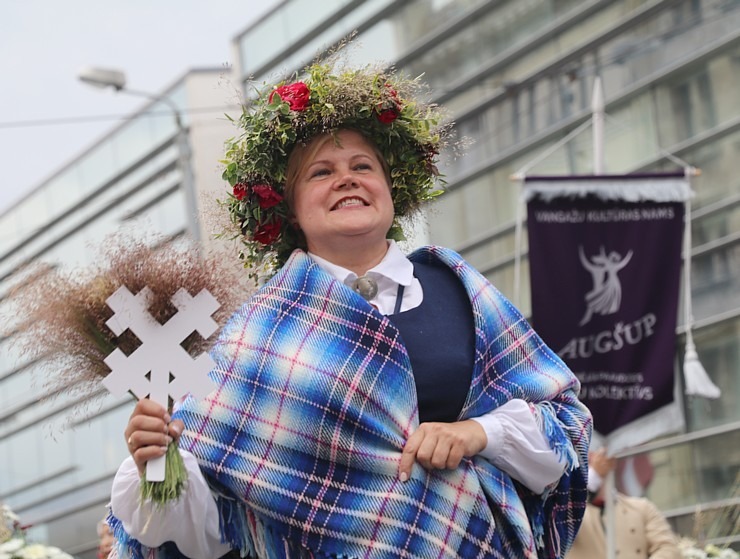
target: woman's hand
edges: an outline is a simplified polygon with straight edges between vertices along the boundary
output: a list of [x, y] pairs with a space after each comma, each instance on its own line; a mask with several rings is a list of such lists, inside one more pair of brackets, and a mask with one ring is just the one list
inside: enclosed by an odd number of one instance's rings
[[463, 457], [474, 456], [484, 449], [487, 443], [487, 435], [479, 423], [470, 419], [453, 423], [441, 423], [435, 422], [423, 423], [408, 439], [403, 450], [399, 471], [399, 477], [403, 482], [409, 479], [413, 463], [417, 460], [425, 469], [454, 469], [459, 465]]
[[124, 436], [130, 453], [141, 475], [143, 475], [147, 461], [165, 455], [169, 443], [179, 438], [184, 426], [181, 420], [171, 421], [170, 416], [164, 407], [145, 397], [138, 402], [131, 416], [128, 424], [124, 432]]
[[616, 468], [617, 460], [614, 458], [607, 456], [605, 448], [600, 448], [599, 450], [590, 452], [588, 457], [589, 461], [589, 466], [603, 479], [612, 471]]

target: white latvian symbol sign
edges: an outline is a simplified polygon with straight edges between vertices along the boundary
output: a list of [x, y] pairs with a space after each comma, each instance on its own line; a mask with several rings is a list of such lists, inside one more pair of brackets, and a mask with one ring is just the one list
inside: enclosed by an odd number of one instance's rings
[[[105, 301], [115, 314], [105, 323], [117, 337], [129, 328], [139, 339], [142, 344], [127, 357], [118, 347], [104, 360], [112, 372], [103, 379], [104, 386], [115, 396], [120, 396], [129, 391], [139, 399], [147, 397], [167, 408], [169, 396], [175, 401], [189, 393], [196, 397], [205, 397], [214, 387], [207, 374], [216, 365], [209, 355], [204, 353], [193, 359], [180, 343], [196, 330], [205, 340], [219, 328], [211, 316], [221, 304], [204, 288], [194, 298], [184, 289], [179, 289], [171, 299], [178, 312], [164, 324], [157, 322], [148, 311], [152, 291], [147, 286], [134, 296], [125, 286], [121, 286]], [[148, 461], [146, 475], [148, 481], [163, 481], [165, 472], [165, 457]]]

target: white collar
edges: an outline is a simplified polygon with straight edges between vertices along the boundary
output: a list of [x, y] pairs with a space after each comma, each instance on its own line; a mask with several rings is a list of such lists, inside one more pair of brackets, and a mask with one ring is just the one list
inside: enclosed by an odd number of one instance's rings
[[[402, 285], [406, 287], [410, 286], [414, 278], [413, 273], [413, 265], [403, 253], [393, 240], [389, 240], [387, 252], [381, 262], [367, 272], [367, 275], [386, 278], [397, 284]], [[309, 256], [325, 271], [339, 281], [348, 285], [358, 277], [355, 273], [314, 254], [309, 252]]]

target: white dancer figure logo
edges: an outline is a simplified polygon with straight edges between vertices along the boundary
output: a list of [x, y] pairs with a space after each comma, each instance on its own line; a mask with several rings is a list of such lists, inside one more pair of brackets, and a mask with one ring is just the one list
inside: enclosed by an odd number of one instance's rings
[[615, 313], [620, 309], [622, 289], [617, 273], [626, 266], [634, 253], [630, 250], [623, 259], [619, 253], [612, 251], [607, 255], [603, 246], [600, 247], [600, 253], [591, 257], [590, 262], [586, 257], [583, 251], [583, 247], [579, 245], [579, 252], [580, 260], [585, 269], [591, 273], [593, 281], [593, 289], [584, 296], [587, 307], [585, 314], [578, 326], [582, 326], [589, 322], [593, 315], [606, 315]]
[[[127, 357], [118, 347], [104, 360], [112, 372], [103, 379], [104, 386], [115, 396], [120, 396], [130, 391], [139, 399], [149, 396], [153, 400], [167, 408], [169, 396], [175, 401], [190, 393], [197, 397], [205, 397], [214, 387], [208, 374], [216, 365], [209, 355], [204, 353], [193, 359], [180, 343], [195, 330], [206, 339], [219, 328], [210, 315], [221, 306], [207, 290], [202, 290], [194, 297], [181, 287], [171, 299], [178, 312], [164, 324], [157, 322], [148, 311], [152, 291], [147, 286], [135, 296], [123, 285], [105, 301], [115, 314], [105, 323], [117, 337], [129, 328], [139, 338], [141, 345]], [[147, 480], [152, 481], [164, 480], [164, 457], [147, 462]]]

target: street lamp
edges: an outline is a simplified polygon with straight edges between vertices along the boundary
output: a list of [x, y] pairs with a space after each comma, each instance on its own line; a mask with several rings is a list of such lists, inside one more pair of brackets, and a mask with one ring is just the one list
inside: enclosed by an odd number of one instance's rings
[[185, 193], [187, 217], [187, 227], [190, 234], [196, 241], [200, 240], [200, 232], [196, 218], [197, 210], [195, 187], [191, 163], [191, 152], [188, 137], [188, 130], [183, 126], [180, 108], [168, 97], [143, 91], [134, 90], [126, 87], [126, 78], [124, 73], [118, 70], [94, 67], [85, 67], [79, 72], [78, 77], [83, 83], [100, 88], [112, 88], [116, 91], [164, 103], [172, 111], [177, 128], [178, 167], [182, 176], [182, 187]]

